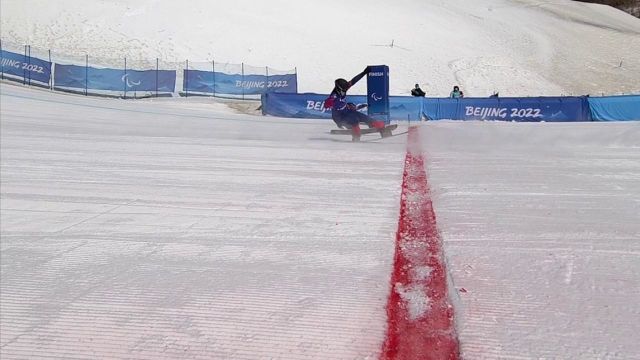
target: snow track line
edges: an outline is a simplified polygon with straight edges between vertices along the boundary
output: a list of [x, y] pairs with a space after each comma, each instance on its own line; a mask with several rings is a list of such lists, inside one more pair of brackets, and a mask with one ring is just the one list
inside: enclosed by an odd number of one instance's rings
[[396, 244], [390, 294], [387, 306], [387, 332], [382, 351], [381, 360], [439, 359], [459, 360], [459, 345], [454, 326], [452, 305], [448, 297], [447, 278], [442, 248], [442, 242], [437, 229], [420, 143], [419, 127], [410, 127], [403, 179], [399, 221], [396, 239]]
[[[202, 115], [193, 113], [185, 113], [161, 111], [150, 111], [128, 108], [122, 108], [115, 106], [89, 104], [85, 104], [78, 102], [49, 99], [42, 99], [34, 97], [2, 93], [3, 96], [55, 104], [60, 104], [103, 110], [109, 110], [121, 112], [136, 113], [151, 115], [166, 116], [190, 118], [198, 119], [231, 121], [254, 122], [258, 122], [255, 120], [244, 118], [244, 115], [233, 115], [233, 118], [218, 116], [211, 114]], [[289, 124], [288, 122], [276, 121], [271, 121], [272, 123]], [[55, 95], [74, 96], [71, 95], [54, 92]], [[89, 98], [92, 100], [104, 100], [99, 98]], [[127, 100], [115, 100], [120, 101], [127, 102]]]

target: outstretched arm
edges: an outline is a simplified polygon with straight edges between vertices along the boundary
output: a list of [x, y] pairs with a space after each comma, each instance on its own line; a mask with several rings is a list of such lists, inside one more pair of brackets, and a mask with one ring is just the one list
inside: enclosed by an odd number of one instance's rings
[[364, 71], [355, 76], [349, 83], [350, 87], [354, 85], [360, 80], [367, 74], [370, 72], [370, 68], [368, 65], [364, 70]]
[[346, 91], [356, 83], [363, 77], [370, 72], [370, 68], [368, 65], [364, 70], [364, 71], [355, 76], [352, 80], [347, 83], [347, 87], [344, 89], [339, 89], [336, 87], [334, 87], [328, 98], [325, 101], [325, 108], [333, 108], [334, 102], [337, 97], [346, 95]]

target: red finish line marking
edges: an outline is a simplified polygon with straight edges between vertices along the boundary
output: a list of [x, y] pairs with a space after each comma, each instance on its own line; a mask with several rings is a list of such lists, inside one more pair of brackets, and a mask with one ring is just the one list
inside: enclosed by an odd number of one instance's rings
[[399, 223], [397, 232], [393, 271], [391, 279], [391, 291], [387, 306], [388, 324], [386, 337], [382, 351], [381, 360], [442, 359], [459, 359], [459, 345], [454, 326], [452, 305], [448, 297], [446, 273], [441, 240], [438, 232], [424, 165], [424, 159], [421, 148], [418, 127], [409, 128], [407, 153], [403, 178]]

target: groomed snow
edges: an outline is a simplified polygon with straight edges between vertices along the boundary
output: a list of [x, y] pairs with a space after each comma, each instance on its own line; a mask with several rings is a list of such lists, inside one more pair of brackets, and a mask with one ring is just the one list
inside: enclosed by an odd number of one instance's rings
[[337, 359], [374, 357], [380, 351], [386, 325], [385, 314], [397, 222], [405, 136], [353, 146], [350, 139], [329, 136], [330, 122], [277, 119], [233, 114], [225, 107], [206, 100], [128, 102], [71, 96], [1, 84], [1, 267], [0, 311], [2, 359], [33, 357], [98, 358]]
[[[380, 141], [371, 134], [360, 145], [328, 134], [332, 122], [265, 117], [237, 112], [230, 108], [256, 109], [257, 103], [236, 104], [221, 100], [182, 98], [124, 101], [67, 95], [1, 82], [0, 95], [0, 359], [36, 358], [377, 359], [383, 344], [406, 141], [405, 134]], [[640, 298], [640, 128], [637, 123], [567, 123], [441, 122], [419, 123], [434, 208], [444, 245], [462, 354], [464, 359], [639, 359]], [[62, 52], [172, 61], [217, 59], [285, 69], [298, 66], [300, 91], [328, 92], [334, 77], [354, 75], [369, 63], [390, 65], [392, 94], [404, 94], [418, 81], [429, 95], [446, 95], [456, 82], [470, 95], [541, 95], [640, 92], [640, 20], [601, 6], [564, 1], [360, 1], [338, 2], [252, 1], [216, 2], [193, 0], [190, 7], [174, 1], [1, 1], [1, 38]], [[416, 314], [429, 305], [424, 298], [414, 302]], [[428, 276], [430, 269], [416, 269], [416, 274]], [[353, 90], [364, 94], [363, 83]], [[406, 131], [406, 122], [395, 133]]]
[[432, 122], [423, 128], [424, 142], [435, 210], [444, 241], [448, 267], [459, 298], [456, 304], [459, 337], [464, 359], [549, 359], [634, 359], [640, 357], [640, 347], [635, 339], [639, 330], [640, 295], [640, 126], [636, 123], [590, 123], [570, 124], [487, 122]]
[[[290, 120], [234, 114], [221, 105], [201, 100], [161, 100], [130, 102], [69, 96], [3, 84], [1, 88], [2, 242], [1, 323], [3, 359], [33, 356], [176, 358], [376, 358], [384, 338], [386, 298], [388, 294], [406, 137], [401, 136], [359, 144], [327, 134], [330, 122]], [[638, 323], [640, 256], [640, 133], [636, 123], [529, 124], [489, 122], [434, 122], [421, 125], [434, 204], [451, 274], [461, 346], [465, 358], [635, 358], [640, 350], [632, 335], [640, 330]], [[428, 303], [414, 302], [416, 313]]]

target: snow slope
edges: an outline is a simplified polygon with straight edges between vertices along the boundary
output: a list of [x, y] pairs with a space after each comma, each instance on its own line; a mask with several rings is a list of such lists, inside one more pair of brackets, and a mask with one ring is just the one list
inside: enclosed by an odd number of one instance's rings
[[466, 359], [634, 359], [640, 357], [640, 349], [634, 335], [639, 332], [640, 298], [640, 128], [637, 124], [609, 123], [573, 124], [453, 122], [430, 123], [423, 133], [428, 159], [430, 181], [433, 186], [434, 203], [454, 283], [460, 297], [457, 309], [459, 336]]
[[447, 96], [453, 84], [460, 84], [468, 96], [487, 96], [497, 90], [504, 96], [635, 93], [640, 91], [640, 20], [613, 8], [570, 1], [504, 0], [393, 1], [373, 0], [336, 1], [242, 0], [228, 2], [192, 0], [186, 6], [184, 2], [152, 0], [84, 1], [3, 0], [1, 4], [1, 36], [3, 40], [23, 43], [60, 53], [106, 58], [127, 58], [131, 65], [135, 60], [192, 61], [211, 61], [241, 63], [285, 69], [298, 68], [300, 92], [329, 92], [333, 78], [353, 76], [368, 64], [387, 64], [391, 70], [391, 93], [407, 95], [414, 83], [421, 83], [429, 96]]
[[329, 123], [242, 116], [230, 113], [226, 107], [191, 101], [185, 104], [171, 101], [127, 102], [69, 96], [1, 84], [1, 241], [0, 323], [2, 359], [32, 357], [242, 359], [364, 358], [379, 353], [386, 325], [385, 308], [393, 253], [405, 137], [398, 137], [353, 149], [351, 141], [336, 141], [327, 134]]
[[[0, 358], [69, 358], [376, 359], [383, 343], [406, 138], [402, 136], [356, 144], [327, 134], [331, 122], [267, 118], [237, 113], [218, 100], [189, 98], [127, 101], [79, 97], [0, 83]], [[636, 123], [527, 124], [490, 122], [431, 122], [420, 124], [434, 206], [448, 261], [462, 354], [465, 359], [639, 359], [639, 334], [640, 268], [640, 131]], [[190, 7], [174, 1], [1, 1], [1, 38], [70, 53], [112, 57], [215, 60], [298, 69], [301, 91], [327, 92], [334, 77], [355, 74], [367, 63], [390, 64], [392, 93], [403, 94], [417, 81], [432, 95], [446, 95], [452, 83], [460, 83], [469, 95], [485, 95], [497, 89], [503, 95], [638, 91], [638, 20], [614, 9], [565, 1], [401, 1], [391, 2], [189, 1]]]
[[[7, 359], [34, 357], [94, 358], [345, 359], [377, 359], [385, 336], [386, 306], [393, 255], [406, 135], [358, 144], [328, 134], [330, 122], [268, 118], [232, 113], [226, 106], [199, 99], [165, 99], [130, 102], [59, 94], [4, 84], [0, 85], [0, 217], [0, 357]], [[430, 122], [420, 126], [437, 222], [445, 243], [462, 354], [465, 359], [532, 359], [536, 358], [589, 359], [635, 359], [640, 353], [637, 341], [640, 287], [640, 128], [634, 123], [578, 123]]]

